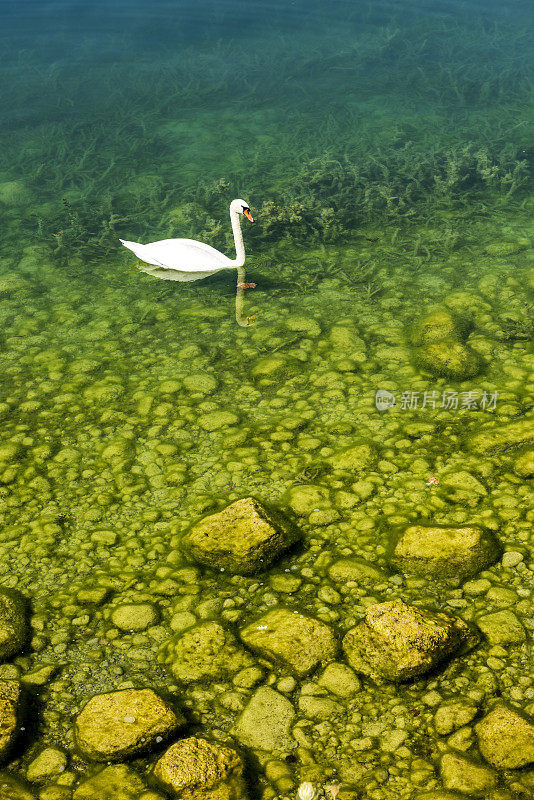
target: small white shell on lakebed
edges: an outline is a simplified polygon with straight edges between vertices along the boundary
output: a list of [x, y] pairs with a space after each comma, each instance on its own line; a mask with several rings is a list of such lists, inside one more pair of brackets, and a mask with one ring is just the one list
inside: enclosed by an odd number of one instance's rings
[[299, 786], [298, 791], [298, 796], [299, 800], [314, 800], [316, 794], [316, 790], [311, 782], [304, 782]]

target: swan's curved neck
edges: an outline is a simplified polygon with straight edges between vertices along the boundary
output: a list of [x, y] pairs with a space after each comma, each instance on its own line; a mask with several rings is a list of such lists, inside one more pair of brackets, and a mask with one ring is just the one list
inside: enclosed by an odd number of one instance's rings
[[232, 209], [230, 212], [232, 228], [234, 236], [236, 254], [236, 258], [233, 263], [237, 266], [243, 266], [245, 262], [245, 252], [240, 220], [240, 214]]

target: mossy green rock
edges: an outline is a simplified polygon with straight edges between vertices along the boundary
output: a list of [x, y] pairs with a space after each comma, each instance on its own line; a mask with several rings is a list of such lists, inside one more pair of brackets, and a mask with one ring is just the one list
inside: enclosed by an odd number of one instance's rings
[[390, 601], [369, 606], [364, 620], [346, 634], [343, 640], [343, 648], [353, 669], [374, 679], [401, 682], [426, 673], [457, 650], [467, 639], [470, 633], [468, 626], [461, 620], [438, 613], [423, 611], [399, 601]]
[[375, 451], [371, 444], [367, 443], [359, 443], [344, 449], [328, 457], [327, 461], [335, 471], [343, 471], [355, 473], [370, 469], [376, 458]]
[[240, 646], [233, 635], [217, 623], [211, 621], [196, 625], [182, 633], [172, 637], [161, 647], [161, 658], [170, 668], [175, 678], [185, 683], [217, 680], [232, 676], [241, 669], [256, 665], [255, 659]]
[[20, 593], [10, 590], [0, 590], [0, 660], [5, 660], [18, 653], [22, 648], [26, 640], [28, 631], [27, 624], [25, 603], [24, 599]]
[[334, 662], [327, 665], [318, 681], [319, 685], [325, 688], [333, 694], [339, 697], [346, 698], [350, 697], [361, 690], [361, 683], [357, 676], [351, 668], [344, 664], [339, 662]]
[[205, 517], [193, 526], [184, 538], [184, 545], [186, 549], [197, 562], [218, 569], [223, 569], [235, 574], [250, 575], [266, 569], [280, 554], [298, 540], [300, 533], [282, 514], [270, 511], [253, 498], [249, 497], [234, 502], [222, 511]]
[[151, 689], [126, 689], [98, 695], [90, 699], [75, 720], [74, 731], [77, 745], [82, 754], [87, 758], [98, 761], [116, 761], [136, 756], [149, 750], [155, 742], [170, 736], [185, 724], [185, 718], [176, 712]]
[[198, 423], [200, 427], [209, 432], [215, 431], [224, 428], [237, 424], [239, 420], [238, 416], [234, 412], [226, 411], [214, 411], [201, 415], [198, 419]]
[[67, 762], [67, 757], [63, 751], [53, 747], [47, 747], [42, 750], [36, 758], [32, 760], [28, 767], [26, 774], [27, 779], [32, 782], [39, 782], [58, 777], [65, 769]]
[[107, 767], [80, 784], [73, 793], [73, 800], [164, 800], [162, 795], [148, 789], [141, 777], [126, 765], [121, 764]]
[[291, 726], [295, 716], [295, 711], [290, 701], [270, 687], [264, 686], [258, 688], [241, 714], [232, 732], [236, 739], [245, 746], [264, 751], [283, 750], [288, 748], [292, 744]]
[[0, 796], [1, 800], [37, 800], [36, 795], [31, 792], [26, 786], [12, 775], [6, 772], [0, 772]]
[[123, 604], [114, 609], [111, 615], [112, 622], [115, 626], [124, 631], [141, 631], [155, 624], [158, 620], [158, 614], [156, 609], [151, 603], [141, 603], [139, 604]]
[[485, 759], [497, 769], [514, 769], [526, 766], [534, 762], [534, 719], [515, 708], [499, 703], [475, 726], [480, 751]]
[[4, 762], [9, 755], [18, 733], [20, 723], [19, 719], [21, 712], [21, 687], [19, 682], [14, 680], [0, 680], [0, 761]]
[[483, 363], [481, 357], [473, 350], [455, 339], [447, 339], [421, 346], [414, 351], [415, 358], [417, 366], [436, 376], [462, 380], [478, 375], [482, 371]]
[[388, 577], [385, 572], [374, 566], [365, 560], [353, 558], [346, 558], [335, 561], [328, 569], [328, 575], [335, 582], [343, 584], [350, 582], [376, 583], [384, 580]]
[[437, 733], [442, 736], [449, 734], [465, 725], [469, 724], [476, 715], [478, 710], [477, 706], [470, 702], [463, 700], [457, 700], [441, 704], [434, 715], [434, 726]]
[[514, 613], [509, 610], [503, 610], [477, 617], [477, 625], [488, 640], [491, 645], [521, 644], [526, 638], [526, 633], [524, 627]]
[[472, 576], [496, 562], [502, 554], [502, 548], [492, 533], [476, 526], [452, 527], [413, 525], [404, 529], [396, 541], [390, 560], [391, 564], [401, 571], [408, 574], [425, 575], [439, 578], [458, 577], [464, 578]]
[[441, 777], [445, 788], [465, 794], [471, 797], [484, 797], [488, 791], [496, 785], [497, 777], [495, 772], [483, 765], [478, 764], [463, 755], [451, 752], [445, 754], [442, 758], [440, 766]]
[[451, 792], [440, 790], [433, 790], [416, 795], [415, 800], [467, 800], [466, 795], [461, 795], [455, 792]]
[[242, 774], [244, 766], [241, 758], [236, 751], [222, 744], [195, 737], [191, 737], [172, 744], [154, 766], [154, 777], [165, 788], [183, 800], [238, 800], [247, 796]]
[[519, 477], [526, 478], [534, 477], [534, 449], [529, 449], [517, 457], [514, 463], [514, 471]]
[[492, 454], [518, 450], [526, 446], [534, 445], [534, 418], [531, 414], [519, 420], [503, 425], [488, 424], [483, 426], [473, 435], [467, 439], [467, 445], [470, 450], [480, 454]]
[[282, 607], [277, 607], [258, 618], [240, 631], [240, 637], [245, 644], [263, 657], [283, 664], [300, 676], [308, 674], [320, 663], [327, 662], [335, 658], [338, 648], [336, 639], [330, 627], [316, 619]]
[[410, 340], [413, 345], [418, 346], [430, 344], [441, 341], [445, 339], [458, 339], [462, 338], [463, 332], [462, 327], [457, 319], [447, 310], [440, 310], [426, 315], [415, 323], [410, 333]]
[[287, 503], [294, 513], [300, 516], [306, 516], [316, 509], [324, 508], [329, 505], [329, 490], [323, 487], [311, 484], [302, 484], [290, 488], [284, 498]]

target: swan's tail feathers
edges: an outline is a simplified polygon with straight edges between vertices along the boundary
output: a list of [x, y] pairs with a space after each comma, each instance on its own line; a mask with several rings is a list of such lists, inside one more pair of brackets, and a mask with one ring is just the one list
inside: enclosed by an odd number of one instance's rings
[[160, 267], [162, 265], [153, 259], [146, 255], [146, 246], [138, 243], [119, 239], [122, 244], [133, 252], [138, 258], [147, 263]]
[[202, 279], [214, 274], [220, 270], [216, 270], [208, 272], [188, 272], [171, 269], [167, 269], [159, 267], [155, 268], [143, 265], [139, 265], [139, 270], [153, 277], [165, 280], [170, 280], [182, 282], [188, 282]]

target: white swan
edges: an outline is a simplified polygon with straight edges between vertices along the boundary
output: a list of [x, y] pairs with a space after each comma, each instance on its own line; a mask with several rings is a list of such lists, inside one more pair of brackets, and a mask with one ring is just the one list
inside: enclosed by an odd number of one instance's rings
[[244, 281], [245, 252], [239, 216], [244, 215], [250, 222], [254, 222], [248, 203], [241, 199], [234, 199], [230, 205], [230, 215], [237, 257], [233, 260], [209, 245], [195, 240], [187, 239], [166, 239], [150, 243], [145, 245], [120, 239], [121, 243], [146, 263], [139, 267], [141, 271], [161, 279], [181, 281], [194, 281], [210, 276], [223, 269], [238, 268], [238, 285]]

